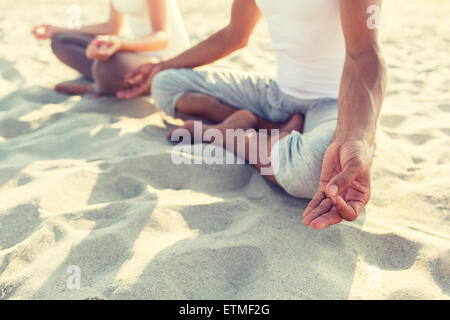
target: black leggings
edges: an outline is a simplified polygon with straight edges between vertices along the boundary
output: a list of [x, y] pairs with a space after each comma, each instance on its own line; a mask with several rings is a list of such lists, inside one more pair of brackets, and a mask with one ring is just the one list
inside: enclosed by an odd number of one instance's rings
[[141, 65], [150, 62], [155, 62], [157, 58], [140, 54], [135, 52], [117, 52], [106, 61], [96, 60], [91, 60], [86, 57], [85, 50], [94, 37], [90, 35], [81, 33], [73, 33], [60, 33], [53, 36], [51, 40], [51, 45], [53, 52], [58, 58], [61, 61], [68, 66], [80, 72], [86, 77], [95, 81], [95, 90], [101, 94], [114, 94], [125, 86], [123, 80], [126, 74]]

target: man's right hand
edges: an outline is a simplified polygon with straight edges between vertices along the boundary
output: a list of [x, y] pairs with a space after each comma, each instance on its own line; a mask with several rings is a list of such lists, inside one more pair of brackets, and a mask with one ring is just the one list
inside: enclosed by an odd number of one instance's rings
[[156, 63], [151, 63], [145, 64], [140, 66], [136, 69], [127, 74], [124, 79], [126, 86], [125, 88], [117, 92], [116, 96], [120, 99], [131, 99], [144, 94], [151, 92], [151, 84], [152, 80], [157, 73], [165, 69], [163, 61]]

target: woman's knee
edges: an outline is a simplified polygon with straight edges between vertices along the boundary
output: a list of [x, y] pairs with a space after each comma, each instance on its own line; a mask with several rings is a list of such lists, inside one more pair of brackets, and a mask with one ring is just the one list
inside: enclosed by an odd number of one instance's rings
[[97, 60], [93, 63], [92, 70], [93, 77], [95, 81], [98, 93], [107, 94], [114, 94], [123, 87], [125, 73], [120, 65], [120, 59], [113, 57], [105, 61]]
[[63, 42], [66, 35], [65, 33], [60, 33], [53, 35], [51, 38], [51, 46], [53, 53], [57, 56], [58, 56], [63, 52], [64, 44]]

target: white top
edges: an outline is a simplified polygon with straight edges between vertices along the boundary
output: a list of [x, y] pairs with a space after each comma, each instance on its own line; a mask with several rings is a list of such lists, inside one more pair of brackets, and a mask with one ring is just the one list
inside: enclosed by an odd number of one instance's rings
[[299, 99], [338, 98], [340, 83], [345, 57], [345, 43], [340, 19], [339, 0], [256, 0], [259, 7], [267, 19], [277, 62], [277, 82], [283, 92]]
[[[168, 35], [169, 36], [168, 47], [159, 51], [148, 52], [149, 55], [156, 56], [166, 59], [174, 56], [189, 48], [190, 45], [188, 35], [183, 22], [182, 17], [175, 0], [166, 0], [166, 7]], [[119, 12], [126, 15], [132, 32], [135, 37], [142, 37], [152, 33], [152, 26], [150, 22], [150, 9], [148, 5], [148, 0], [112, 0], [112, 3], [115, 9]]]

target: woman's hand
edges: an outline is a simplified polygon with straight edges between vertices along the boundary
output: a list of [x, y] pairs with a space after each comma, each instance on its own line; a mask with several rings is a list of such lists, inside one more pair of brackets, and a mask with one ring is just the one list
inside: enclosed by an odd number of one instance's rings
[[88, 46], [86, 49], [86, 55], [89, 59], [96, 60], [94, 59], [103, 60], [107, 60], [113, 55], [120, 50], [122, 45], [122, 41], [118, 37], [114, 36], [97, 36]]
[[45, 40], [50, 38], [55, 34], [61, 30], [60, 28], [50, 25], [38, 25], [34, 27], [33, 26], [32, 33], [36, 39], [41, 40]]

